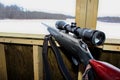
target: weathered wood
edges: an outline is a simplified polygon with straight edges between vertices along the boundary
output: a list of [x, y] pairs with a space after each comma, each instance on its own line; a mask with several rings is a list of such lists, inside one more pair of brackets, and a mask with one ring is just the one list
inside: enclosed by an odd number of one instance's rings
[[42, 48], [41, 47], [37, 45], [33, 45], [33, 59], [34, 73], [34, 80], [43, 80], [43, 66], [42, 53]]
[[103, 45], [99, 46], [98, 47], [104, 50], [111, 51], [120, 51], [120, 39], [106, 39], [105, 43]]
[[96, 29], [97, 18], [98, 8], [98, 1], [100, 0], [88, 0], [87, 4], [87, 8], [86, 19], [86, 28], [95, 29]]
[[101, 55], [100, 56], [99, 60], [107, 62], [119, 68], [120, 70], [120, 51], [115, 52], [117, 51], [102, 51]]
[[78, 80], [82, 80], [82, 68], [83, 67], [79, 66], [78, 73]]
[[0, 42], [3, 43], [12, 43], [19, 44], [23, 44], [36, 45], [42, 45], [43, 44], [43, 40], [41, 39], [30, 39], [16, 38], [6, 38], [0, 37]]
[[29, 34], [25, 33], [27, 34], [23, 33], [12, 33], [4, 32], [0, 32], [0, 37], [6, 37], [19, 38], [25, 38], [34, 39], [32, 38], [37, 39], [43, 39], [44, 37], [44, 35], [42, 34]]
[[114, 45], [120, 45], [120, 39], [108, 39], [110, 38], [106, 39], [105, 44]]
[[4, 47], [4, 44], [0, 44], [0, 80], [7, 80], [7, 73], [6, 60]]
[[116, 51], [120, 51], [120, 45], [110, 45], [106, 44], [108, 45], [103, 45], [103, 50]]
[[82, 28], [85, 27], [86, 23], [86, 19], [87, 7], [87, 0], [76, 0], [76, 18], [75, 18], [77, 25], [78, 26]]
[[34, 80], [33, 71], [33, 53], [32, 46], [30, 45], [25, 45], [19, 44], [21, 45], [17, 44], [5, 44], [6, 61], [7, 68], [8, 80]]
[[82, 28], [87, 28], [96, 29], [96, 22], [97, 18], [98, 6], [98, 0], [76, 0], [76, 20], [77, 26], [81, 27]]

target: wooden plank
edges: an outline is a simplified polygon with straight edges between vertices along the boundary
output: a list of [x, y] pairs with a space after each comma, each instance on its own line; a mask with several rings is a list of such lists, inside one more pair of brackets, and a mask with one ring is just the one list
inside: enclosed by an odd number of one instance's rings
[[42, 34], [31, 34], [19, 33], [12, 33], [4, 32], [0, 32], [0, 37], [7, 37], [20, 38], [30, 38], [34, 39], [32, 38], [37, 39], [43, 39], [44, 37], [44, 35]]
[[97, 16], [98, 8], [98, 0], [88, 0], [87, 7], [86, 20], [86, 28], [95, 29], [96, 29]]
[[43, 80], [43, 67], [42, 54], [42, 47], [33, 45], [33, 58], [34, 72], [34, 80]]
[[2, 44], [0, 44], [0, 80], [7, 80], [7, 75], [6, 62], [5, 53], [4, 49], [4, 45]]
[[86, 7], [87, 3], [87, 0], [76, 0], [76, 20], [75, 18], [77, 25], [78, 26], [82, 28], [85, 27], [86, 21], [86, 13], [87, 5]]
[[82, 28], [87, 28], [96, 29], [96, 22], [97, 18], [98, 6], [98, 0], [77, 0], [76, 3], [76, 20], [77, 26], [80, 26]]
[[120, 39], [106, 39], [105, 44], [110, 44], [108, 45], [113, 44], [120, 44]]
[[[0, 37], [0, 42], [3, 43], [9, 43], [22, 44], [35, 45], [42, 45], [43, 44], [43, 40], [41, 39], [29, 39], [25, 38], [27, 39], [23, 38], [19, 38], [11, 37], [12, 38], [6, 37]], [[116, 44], [119, 45], [120, 43], [120, 39], [106, 39], [105, 43], [103, 44], [106, 45], [107, 43], [107, 47], [109, 45], [111, 47], [111, 45], [114, 46], [115, 44], [115, 46], [116, 47]], [[110, 51], [111, 49], [113, 52], [114, 49], [113, 47], [113, 49], [111, 48], [109, 48]], [[106, 49], [107, 50], [109, 50], [105, 48], [104, 47], [104, 51]], [[116, 52], [116, 48], [115, 49], [115, 50]], [[101, 48], [103, 48], [102, 46]], [[118, 51], [118, 50], [117, 49], [117, 51]]]
[[3, 43], [12, 43], [19, 44], [23, 44], [36, 45], [42, 45], [43, 44], [43, 40], [38, 39], [34, 40], [36, 39], [27, 39], [15, 38], [6, 38], [0, 37], [0, 42]]
[[105, 43], [102, 45], [96, 47], [100, 48], [104, 50], [113, 51], [120, 51], [120, 39], [106, 39]]
[[120, 51], [120, 39], [106, 39], [106, 40], [103, 46], [103, 50], [116, 51]]
[[7, 44], [3, 45], [5, 46], [6, 59], [7, 69], [8, 80], [34, 80], [33, 67], [33, 46], [31, 45], [15, 44]]
[[120, 45], [103, 45], [103, 50], [116, 51], [120, 51]]
[[82, 74], [83, 76], [80, 65], [79, 67], [78, 72], [78, 80], [82, 80]]

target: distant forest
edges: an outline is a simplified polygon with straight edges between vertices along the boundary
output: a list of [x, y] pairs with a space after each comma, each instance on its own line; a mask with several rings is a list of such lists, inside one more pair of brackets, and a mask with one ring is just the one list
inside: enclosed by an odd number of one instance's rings
[[116, 23], [120, 23], [120, 17], [113, 17], [108, 16], [104, 17], [98, 17], [97, 20], [103, 22]]
[[73, 17], [68, 15], [60, 14], [56, 14], [43, 12], [33, 11], [27, 11], [26, 9], [26, 12], [23, 8], [19, 7], [16, 5], [4, 6], [1, 2], [0, 5], [0, 19], [62, 19], [71, 18], [75, 18]]
[[[76, 17], [73, 16], [61, 14], [59, 14], [53, 13], [55, 14], [51, 13], [34, 11], [24, 10], [25, 9], [16, 5], [5, 6], [4, 4], [0, 3], [0, 19], [64, 19], [64, 20], [68, 18], [72, 18], [72, 19]], [[116, 17], [107, 16], [103, 17], [98, 17], [97, 20], [103, 22], [118, 23], [120, 23], [120, 17]]]

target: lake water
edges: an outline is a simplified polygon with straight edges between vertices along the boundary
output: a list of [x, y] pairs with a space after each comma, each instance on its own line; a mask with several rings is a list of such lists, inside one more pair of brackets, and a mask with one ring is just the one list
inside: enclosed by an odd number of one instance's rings
[[[56, 21], [59, 21], [57, 20], [50, 20], [42, 19], [40, 20], [0, 20], [0, 32], [16, 33], [20, 33], [31, 34], [49, 34], [49, 32], [48, 32], [46, 27], [40, 23], [45, 23], [53, 27], [54, 29], [55, 27], [55, 25]], [[113, 23], [99, 22], [98, 20], [97, 24], [97, 28], [95, 29], [100, 30], [104, 32], [105, 32], [107, 38], [113, 38], [120, 39], [120, 23]], [[65, 20], [63, 20], [70, 24], [72, 22], [74, 22], [74, 20], [69, 19]]]

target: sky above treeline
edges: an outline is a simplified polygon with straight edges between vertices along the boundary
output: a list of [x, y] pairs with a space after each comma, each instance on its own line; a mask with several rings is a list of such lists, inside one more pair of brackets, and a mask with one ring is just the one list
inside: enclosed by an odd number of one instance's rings
[[120, 0], [99, 0], [98, 12], [98, 16], [119, 16], [120, 18]]
[[14, 4], [24, 8], [31, 11], [41, 11], [53, 13], [61, 13], [71, 15], [75, 15], [75, 5], [76, 1], [75, 3], [76, 0], [0, 0], [0, 2], [5, 4], [6, 5], [12, 5], [10, 4], [14, 5]]
[[[0, 3], [3, 3], [5, 5], [17, 5], [24, 8], [24, 9], [32, 11], [41, 11], [53, 13], [60, 13], [70, 15], [75, 16], [75, 10], [76, 4], [76, 0], [0, 0]], [[120, 0], [99, 0], [98, 12], [98, 16], [120, 16]]]

